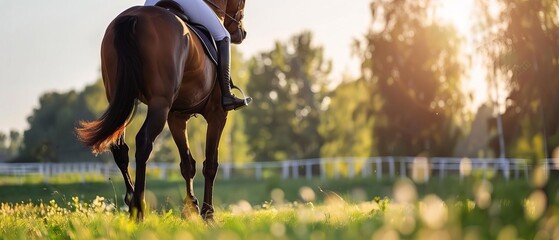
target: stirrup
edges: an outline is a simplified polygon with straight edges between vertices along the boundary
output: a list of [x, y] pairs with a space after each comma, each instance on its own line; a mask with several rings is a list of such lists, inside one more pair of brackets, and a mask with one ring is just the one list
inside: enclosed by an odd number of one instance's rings
[[230, 87], [231, 85], [231, 89], [236, 89], [241, 93], [242, 97], [242, 99], [247, 99], [247, 98], [242, 89], [241, 90], [238, 86], [234, 85], [231, 81]]
[[[230, 83], [231, 89], [236, 89], [241, 93], [242, 97], [243, 98], [238, 98], [231, 94], [231, 97], [233, 101], [227, 105], [223, 102], [223, 98], [222, 101], [223, 107], [225, 111], [237, 110], [244, 107], [248, 106], [248, 104], [252, 102], [252, 98], [251, 97], [247, 97], [241, 89], [235, 85], [231, 83], [231, 85]], [[237, 101], [236, 104], [234, 99], [238, 99], [235, 101]], [[242, 103], [240, 102], [241, 100], [242, 102]]]
[[224, 110], [226, 111], [237, 110], [244, 107], [248, 106], [248, 105], [252, 100], [251, 96], [243, 99], [238, 98], [233, 95], [230, 97], [226, 97], [226, 98], [232, 101], [226, 104], [224, 99], [222, 99], [222, 105]]

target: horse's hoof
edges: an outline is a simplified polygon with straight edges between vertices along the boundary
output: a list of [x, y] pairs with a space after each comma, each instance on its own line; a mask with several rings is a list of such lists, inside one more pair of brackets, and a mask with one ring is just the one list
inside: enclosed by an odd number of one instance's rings
[[196, 206], [192, 206], [186, 205], [183, 210], [182, 213], [185, 218], [188, 218], [192, 216], [197, 216], [200, 212], [198, 207]]
[[130, 210], [130, 219], [132, 220], [134, 220], [138, 223], [142, 222], [144, 220], [144, 216], [143, 211], [135, 207], [131, 207]]
[[211, 207], [203, 207], [201, 211], [201, 215], [203, 219], [207, 222], [211, 222], [213, 221], [214, 213], [214, 209]]
[[209, 223], [214, 222], [214, 213], [212, 212], [207, 212], [209, 213], [202, 214], [202, 216], [203, 220]]

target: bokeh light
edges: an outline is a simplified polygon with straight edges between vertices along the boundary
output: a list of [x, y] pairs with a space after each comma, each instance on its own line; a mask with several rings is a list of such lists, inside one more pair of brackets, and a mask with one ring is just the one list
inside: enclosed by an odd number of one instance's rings
[[517, 234], [518, 236], [517, 230], [514, 226], [508, 225], [510, 226], [506, 226], [500, 230], [498, 236], [497, 235], [497, 240], [505, 240], [518, 239]]
[[429, 179], [430, 172], [428, 159], [425, 157], [415, 157], [412, 163], [412, 178], [415, 182], [420, 183], [424, 183], [428, 181]]
[[466, 176], [470, 176], [472, 171], [472, 161], [468, 158], [465, 158], [461, 159], [459, 167], [460, 176], [464, 177]]
[[376, 231], [371, 238], [373, 240], [399, 240], [400, 238], [399, 234], [393, 229], [386, 227], [382, 227], [382, 228]]
[[438, 229], [443, 227], [447, 223], [448, 219], [448, 210], [446, 205], [437, 195], [430, 194], [425, 197], [420, 203], [419, 210], [420, 216], [422, 220], [429, 228], [434, 229]]
[[474, 185], [473, 194], [474, 192], [475, 201], [476, 205], [481, 209], [485, 209], [489, 207], [491, 205], [492, 199], [493, 186], [492, 185], [489, 181], [484, 180]]
[[417, 191], [415, 186], [413, 182], [410, 180], [406, 178], [401, 178], [394, 184], [393, 189], [394, 199], [399, 203], [405, 203], [410, 204], [416, 201], [417, 197]]
[[286, 230], [285, 226], [283, 223], [277, 222], [275, 222], [271, 224], [270, 229], [271, 234], [275, 237], [278, 238], [284, 237]]
[[547, 183], [549, 176], [549, 168], [547, 164], [540, 164], [536, 166], [535, 166], [533, 171], [532, 182], [532, 183], [535, 188], [539, 188], [543, 187]]
[[274, 204], [276, 204], [280, 205], [284, 203], [285, 195], [284, 191], [282, 189], [276, 188], [272, 190], [270, 194], [272, 200]]
[[389, 226], [404, 235], [408, 235], [412, 233], [415, 229], [417, 224], [416, 223], [415, 207], [409, 204], [405, 204], [393, 203], [384, 213], [384, 222]]
[[553, 154], [552, 157], [552, 165], [556, 168], [554, 169], [559, 169], [559, 146], [557, 146], [554, 150], [552, 154]]
[[544, 192], [540, 190], [536, 190], [525, 200], [524, 205], [525, 214], [526, 218], [533, 221], [538, 219], [542, 216], [545, 211], [547, 204], [547, 198]]
[[311, 202], [315, 201], [316, 195], [313, 189], [309, 187], [305, 186], [304, 186], [299, 189], [299, 194], [301, 198], [304, 202]]
[[253, 210], [252, 206], [248, 201], [244, 200], [240, 200], [237, 204], [234, 204], [230, 206], [230, 209], [233, 214], [238, 214], [236, 215], [251, 213]]

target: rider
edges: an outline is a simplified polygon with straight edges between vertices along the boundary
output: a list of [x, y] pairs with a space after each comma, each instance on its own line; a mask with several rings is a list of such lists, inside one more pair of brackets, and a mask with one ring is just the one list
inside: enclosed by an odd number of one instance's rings
[[[236, 98], [231, 92], [230, 65], [230, 35], [213, 10], [202, 0], [175, 0], [183, 9], [191, 21], [202, 25], [207, 28], [214, 39], [215, 39], [219, 56], [218, 59], [218, 67], [217, 76], [221, 87], [223, 108], [227, 111], [234, 110], [247, 105], [251, 102], [252, 98], [248, 97], [244, 99]], [[145, 5], [153, 6], [160, 0], [146, 0]]]

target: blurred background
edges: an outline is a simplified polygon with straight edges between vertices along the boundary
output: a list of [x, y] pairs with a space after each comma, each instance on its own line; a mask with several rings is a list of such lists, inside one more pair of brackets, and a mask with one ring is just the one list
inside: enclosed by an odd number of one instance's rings
[[[232, 78], [254, 101], [249, 107], [230, 113], [219, 149], [219, 169], [213, 198], [218, 214], [237, 216], [210, 228], [194, 225], [190, 239], [218, 238], [223, 239], [263, 239], [262, 232], [277, 238], [318, 239], [409, 239], [558, 239], [559, 179], [559, 89], [559, 0], [247, 0], [245, 12], [246, 40], [232, 49]], [[94, 155], [77, 141], [74, 130], [80, 120], [91, 120], [100, 116], [107, 106], [100, 70], [100, 45], [105, 29], [115, 16], [130, 6], [143, 4], [142, 0], [48, 1], [20, 1], [0, 0], [0, 217], [0, 224], [9, 239], [43, 238], [77, 230], [78, 234], [60, 238], [104, 236], [132, 228], [122, 222], [92, 216], [76, 215], [92, 198], [91, 206], [110, 206], [123, 221], [124, 211], [122, 178], [109, 153]], [[185, 182], [179, 171], [179, 156], [169, 131], [165, 129], [157, 139], [148, 166], [146, 200], [150, 209], [163, 213], [165, 219], [156, 223], [171, 223], [172, 227], [159, 229], [166, 234], [186, 229], [167, 219], [173, 213], [180, 213], [184, 208]], [[190, 120], [188, 127], [189, 143], [199, 168], [194, 184], [195, 195], [202, 199], [204, 180], [200, 165], [204, 161], [206, 122], [199, 116]], [[147, 113], [144, 105], [139, 105], [134, 121], [128, 126], [126, 140], [134, 156], [135, 136]], [[60, 209], [57, 204], [73, 209], [70, 215], [53, 216], [50, 209]], [[270, 218], [253, 218], [252, 209]], [[135, 165], [132, 157], [129, 171], [133, 174]]]
[[[328, 0], [284, 1], [256, 0], [246, 2], [245, 20], [248, 36], [244, 43], [233, 47], [233, 80], [255, 99], [248, 108], [231, 113], [220, 146], [220, 163], [274, 162], [286, 160], [343, 157], [400, 156], [492, 158], [519, 158], [536, 161], [553, 157], [559, 142], [559, 95], [555, 92], [559, 87], [559, 3], [554, 0], [527, 1], [523, 0], [363, 0], [341, 1]], [[0, 119], [0, 162], [113, 162], [109, 154], [95, 156], [77, 142], [73, 129], [79, 120], [91, 120], [101, 115], [107, 106], [100, 74], [99, 47], [105, 28], [117, 14], [132, 5], [141, 5], [144, 1], [130, 0], [69, 1], [54, 0], [50, 1], [3, 1], [0, 11], [0, 108], [3, 113]], [[156, 162], [179, 162], [179, 155], [169, 132], [165, 130], [157, 140], [151, 159]], [[188, 131], [195, 159], [203, 161], [206, 122], [199, 118], [190, 121]], [[127, 133], [127, 141], [134, 152], [134, 134], [143, 122], [146, 109], [141, 106]]]

